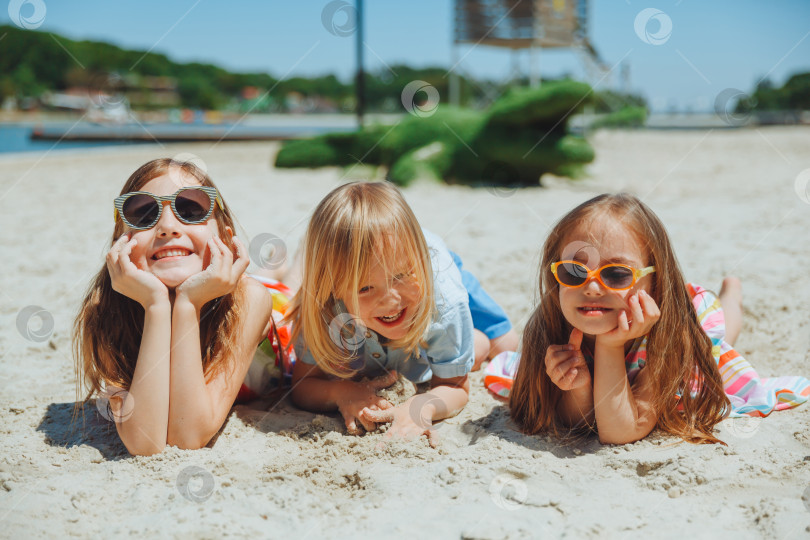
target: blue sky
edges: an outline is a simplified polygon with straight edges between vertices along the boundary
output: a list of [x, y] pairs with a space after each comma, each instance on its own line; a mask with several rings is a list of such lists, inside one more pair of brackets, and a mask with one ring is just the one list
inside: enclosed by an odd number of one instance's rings
[[[591, 40], [609, 66], [622, 61], [629, 67], [631, 89], [644, 95], [655, 110], [676, 109], [711, 110], [716, 95], [730, 87], [749, 92], [763, 75], [780, 84], [794, 72], [810, 71], [810, 0], [680, 0], [658, 1], [624, 0], [591, 0]], [[328, 0], [277, 1], [235, 0], [227, 2], [210, 0], [120, 0], [115, 2], [96, 0], [36, 0], [45, 3], [45, 18], [39, 30], [54, 31], [75, 39], [105, 40], [125, 47], [164, 53], [176, 61], [208, 61], [236, 71], [267, 71], [275, 77], [334, 73], [346, 81], [354, 71], [354, 36], [338, 37], [325, 30], [321, 15]], [[405, 2], [365, 0], [366, 68], [375, 69], [398, 63], [420, 66], [451, 66], [452, 0], [412, 0]], [[495, 79], [508, 78], [513, 60], [509, 51], [481, 46], [464, 45], [459, 48], [463, 69], [473, 75]], [[661, 45], [646, 44], [633, 29], [638, 14], [648, 8], [658, 8], [671, 22], [671, 32]], [[554, 76], [569, 74], [585, 79], [581, 59], [571, 51], [543, 50], [539, 59], [541, 75]], [[619, 86], [618, 68], [614, 77], [601, 81], [599, 87]], [[659, 19], [650, 21], [645, 29], [654, 35], [661, 30]], [[517, 55], [524, 72], [528, 74], [528, 54]], [[0, 22], [10, 22], [8, 10], [0, 10]], [[23, 6], [24, 14], [31, 15], [34, 6]]]

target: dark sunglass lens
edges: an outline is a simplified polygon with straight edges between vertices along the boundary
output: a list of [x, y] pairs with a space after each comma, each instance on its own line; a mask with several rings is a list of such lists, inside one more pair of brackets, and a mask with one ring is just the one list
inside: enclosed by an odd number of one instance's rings
[[604, 283], [609, 287], [619, 289], [629, 288], [633, 282], [633, 273], [630, 269], [618, 266], [611, 266], [603, 269], [600, 275]]
[[586, 281], [588, 276], [588, 272], [587, 268], [580, 264], [568, 263], [564, 263], [557, 266], [557, 278], [565, 285], [572, 286], [576, 286], [580, 285]]
[[204, 220], [209, 211], [211, 204], [209, 195], [203, 191], [198, 189], [187, 189], [178, 194], [175, 201], [175, 207], [179, 216], [187, 222], [198, 223]]
[[160, 210], [158, 203], [153, 197], [143, 194], [138, 194], [130, 197], [125, 201], [122, 207], [124, 217], [132, 226], [137, 228], [150, 226], [156, 221]]

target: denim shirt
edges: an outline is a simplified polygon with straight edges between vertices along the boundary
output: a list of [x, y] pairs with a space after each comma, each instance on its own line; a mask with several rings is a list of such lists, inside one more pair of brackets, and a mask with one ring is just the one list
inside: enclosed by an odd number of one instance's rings
[[[462, 376], [470, 371], [474, 362], [473, 322], [469, 307], [469, 296], [463, 285], [460, 272], [442, 239], [428, 231], [423, 230], [430, 255], [434, 281], [434, 296], [436, 304], [436, 313], [424, 336], [425, 346], [420, 346], [416, 352], [408, 356], [403, 350], [386, 347], [386, 339], [372, 330], [353, 326], [344, 304], [340, 301], [336, 302], [335, 312], [337, 324], [329, 328], [333, 339], [341, 339], [357, 352], [350, 366], [362, 376], [376, 377], [394, 369], [415, 383], [428, 382], [432, 377], [447, 378]], [[309, 364], [317, 363], [300, 339], [295, 345], [297, 360]]]

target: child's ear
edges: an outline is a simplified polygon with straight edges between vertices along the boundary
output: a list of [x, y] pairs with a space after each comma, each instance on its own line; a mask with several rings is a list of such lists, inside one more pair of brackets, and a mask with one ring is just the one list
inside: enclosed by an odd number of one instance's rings
[[226, 231], [229, 235], [229, 236], [231, 240], [234, 236], [234, 232], [232, 228], [228, 226], [225, 227]]

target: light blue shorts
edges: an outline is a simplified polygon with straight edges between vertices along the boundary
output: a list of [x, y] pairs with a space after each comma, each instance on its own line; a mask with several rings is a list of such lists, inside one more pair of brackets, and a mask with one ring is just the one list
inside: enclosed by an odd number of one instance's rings
[[455, 253], [450, 251], [454, 261], [461, 274], [463, 284], [469, 295], [469, 305], [472, 316], [474, 328], [482, 332], [491, 340], [503, 335], [513, 328], [505, 312], [483, 288], [477, 278], [472, 274], [464, 269], [461, 258]]

